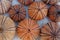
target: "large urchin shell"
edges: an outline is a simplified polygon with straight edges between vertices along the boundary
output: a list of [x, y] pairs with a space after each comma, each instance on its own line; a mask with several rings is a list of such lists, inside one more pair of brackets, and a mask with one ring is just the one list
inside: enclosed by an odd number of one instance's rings
[[41, 37], [41, 40], [60, 40], [60, 26], [58, 25], [56, 25], [58, 24], [54, 22], [50, 22], [48, 23], [41, 28], [41, 35], [40, 33]]
[[0, 0], [0, 14], [3, 14], [7, 12], [11, 5], [11, 0]]
[[6, 16], [0, 15], [0, 40], [12, 40], [15, 34], [15, 24], [10, 18]]
[[40, 29], [37, 23], [33, 20], [29, 19], [26, 19], [22, 21], [19, 23], [17, 30], [17, 33], [18, 37], [19, 37], [23, 40], [36, 40], [39, 35]]

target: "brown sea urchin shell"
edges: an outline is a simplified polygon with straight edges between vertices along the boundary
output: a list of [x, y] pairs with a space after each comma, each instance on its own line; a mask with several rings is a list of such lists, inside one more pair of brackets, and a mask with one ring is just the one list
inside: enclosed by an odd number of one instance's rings
[[32, 0], [19, 0], [17, 1], [25, 5], [29, 5], [34, 1]]
[[13, 19], [15, 21], [20, 21], [24, 19], [26, 15], [26, 12], [23, 5], [15, 4], [17, 5], [12, 6], [9, 11], [9, 12], [11, 19]]
[[8, 17], [1, 15], [0, 16], [0, 40], [13, 40], [13, 38], [15, 34], [15, 23]]
[[40, 29], [37, 23], [36, 22], [36, 21], [30, 19], [26, 19], [22, 21], [21, 21], [18, 26], [17, 31], [18, 36], [22, 39], [25, 40], [35, 40], [35, 38], [37, 38], [39, 34], [39, 30], [40, 32], [39, 28]]
[[42, 2], [35, 2], [33, 3], [32, 3], [29, 7], [28, 11], [29, 15], [31, 18], [36, 20], [40, 20], [46, 17], [47, 16], [47, 12], [48, 10], [46, 4], [45, 4]]
[[41, 0], [45, 3], [48, 4], [48, 3], [52, 5], [54, 5], [59, 1], [57, 0]]
[[49, 19], [55, 22], [56, 20], [59, 16], [58, 16], [60, 13], [58, 10], [57, 12], [57, 7], [56, 6], [52, 6], [49, 8], [49, 12], [48, 15]]
[[7, 12], [11, 5], [11, 1], [9, 0], [0, 0], [0, 14], [3, 14]]
[[56, 22], [60, 22], [60, 11], [58, 15], [57, 14]]
[[59, 27], [56, 23], [52, 22], [50, 22], [48, 23], [41, 28], [41, 35], [40, 33], [41, 37], [41, 40], [60, 40], [60, 25]]

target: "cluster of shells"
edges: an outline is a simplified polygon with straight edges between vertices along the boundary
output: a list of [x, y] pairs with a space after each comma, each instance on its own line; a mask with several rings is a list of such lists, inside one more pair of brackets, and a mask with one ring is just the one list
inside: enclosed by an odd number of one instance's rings
[[[0, 0], [0, 40], [13, 40], [14, 37], [16, 33], [17, 35], [20, 39], [21, 40], [60, 40], [60, 3], [59, 5], [60, 1], [59, 3], [60, 0], [17, 0], [19, 4], [12, 5], [12, 1], [14, 0]], [[46, 18], [47, 18], [49, 22], [42, 25], [42, 28], [41, 25], [40, 26], [38, 22], [42, 20], [46, 21], [43, 19]], [[8, 15], [8, 16], [5, 15], [9, 14]], [[29, 8], [24, 8], [27, 7]]]

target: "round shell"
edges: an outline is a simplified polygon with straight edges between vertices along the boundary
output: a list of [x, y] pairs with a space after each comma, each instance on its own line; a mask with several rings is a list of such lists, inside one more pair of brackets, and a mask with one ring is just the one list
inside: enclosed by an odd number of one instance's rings
[[57, 12], [57, 7], [56, 6], [52, 6], [49, 8], [49, 11], [48, 15], [49, 19], [55, 22], [57, 18], [58, 17], [60, 16], [58, 16], [60, 13], [58, 10]]
[[21, 5], [15, 4], [17, 5], [12, 6], [9, 11], [9, 13], [12, 20], [13, 18], [13, 20], [18, 22], [19, 21], [23, 20], [25, 18], [26, 14], [26, 12], [23, 5]]
[[36, 22], [36, 21], [29, 19], [24, 19], [24, 20], [20, 22], [17, 29], [17, 33], [20, 38], [24, 40], [36, 40], [36, 39], [39, 35], [40, 29], [39, 31], [40, 28]]
[[47, 16], [47, 12], [48, 10], [46, 4], [45, 4], [42, 2], [35, 2], [33, 3], [32, 3], [29, 7], [28, 11], [29, 15], [31, 18], [36, 20], [40, 20], [46, 17]]
[[59, 27], [56, 23], [52, 22], [50, 22], [48, 23], [41, 28], [41, 35], [40, 33], [41, 37], [41, 40], [60, 40], [60, 25]]
[[57, 0], [42, 0], [44, 3], [54, 5], [59, 1]]
[[13, 38], [15, 34], [15, 25], [13, 21], [8, 17], [1, 15], [0, 16], [0, 40], [13, 40]]
[[18, 2], [23, 4], [25, 5], [29, 5], [35, 0], [18, 0]]
[[0, 0], [0, 14], [3, 14], [7, 12], [11, 5], [11, 1], [9, 0]]

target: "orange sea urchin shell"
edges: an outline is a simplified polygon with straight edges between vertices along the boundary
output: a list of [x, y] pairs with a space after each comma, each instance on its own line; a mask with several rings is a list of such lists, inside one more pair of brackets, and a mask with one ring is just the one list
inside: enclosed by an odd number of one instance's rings
[[18, 26], [17, 31], [18, 36], [22, 39], [25, 40], [34, 40], [38, 37], [39, 33], [40, 30], [38, 29], [40, 29], [37, 23], [33, 20], [29, 19], [24, 19], [26, 20], [21, 21]]
[[47, 16], [47, 12], [48, 10], [46, 4], [45, 4], [42, 2], [35, 2], [33, 3], [32, 3], [29, 7], [28, 11], [29, 15], [31, 18], [36, 20], [40, 20], [46, 17]]

